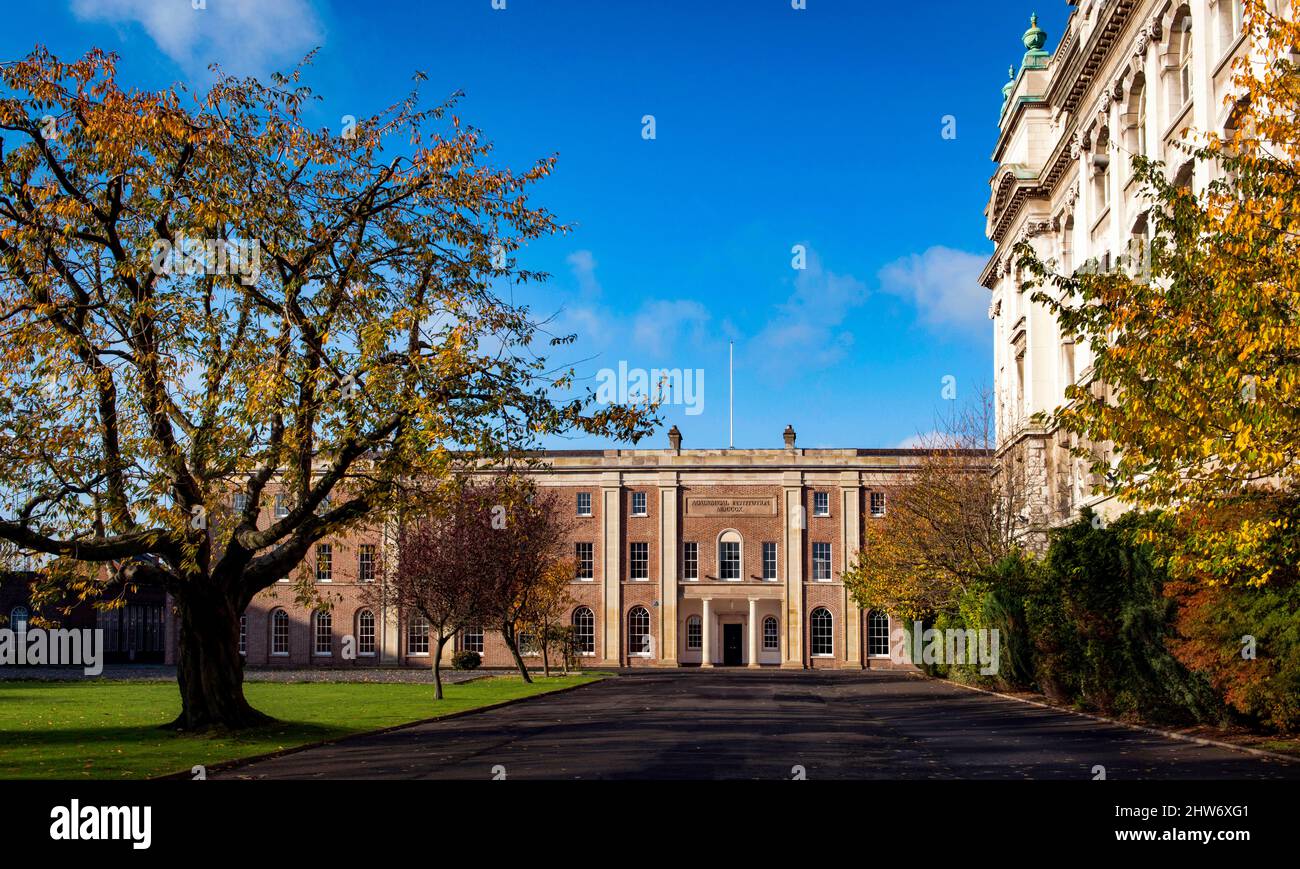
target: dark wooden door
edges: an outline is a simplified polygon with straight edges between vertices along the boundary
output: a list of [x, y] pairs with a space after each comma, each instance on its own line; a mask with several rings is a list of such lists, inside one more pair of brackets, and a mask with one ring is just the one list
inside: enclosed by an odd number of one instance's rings
[[724, 632], [723, 641], [723, 664], [729, 666], [742, 666], [742, 624], [726, 624], [722, 627]]

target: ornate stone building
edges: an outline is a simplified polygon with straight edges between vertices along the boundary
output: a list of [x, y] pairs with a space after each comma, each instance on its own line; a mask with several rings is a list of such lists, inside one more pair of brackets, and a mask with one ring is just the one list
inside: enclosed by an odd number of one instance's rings
[[[535, 472], [541, 485], [558, 490], [575, 520], [570, 543], [580, 572], [572, 585], [568, 619], [576, 631], [580, 653], [593, 666], [848, 668], [910, 667], [902, 625], [882, 612], [865, 612], [855, 604], [841, 581], [870, 524], [887, 514], [890, 490], [915, 467], [921, 450], [798, 449], [793, 428], [785, 429], [782, 449], [683, 449], [677, 429], [669, 432], [669, 448], [548, 452]], [[428, 666], [432, 642], [417, 614], [381, 611], [364, 592], [367, 583], [384, 581], [377, 563], [385, 535], [378, 530], [352, 533], [318, 543], [299, 569], [312, 572], [317, 593], [331, 602], [329, 609], [314, 611], [298, 602], [290, 581], [257, 595], [242, 621], [241, 646], [249, 666], [321, 667]], [[470, 630], [457, 639], [456, 648], [481, 652], [485, 667], [514, 666], [503, 639], [491, 630]], [[269, 522], [282, 504], [268, 504], [260, 521]], [[985, 464], [989, 457], [979, 453], [971, 461]]]
[[[1242, 0], [1069, 0], [1076, 7], [1054, 52], [1046, 51], [1048, 36], [1034, 20], [1023, 38], [1026, 53], [1004, 89], [985, 232], [997, 246], [980, 279], [991, 292], [999, 459], [1022, 472], [1029, 494], [1029, 523], [1040, 528], [1067, 521], [1087, 504], [1105, 515], [1123, 508], [1096, 496], [1090, 460], [1072, 455], [1068, 434], [1033, 420], [1063, 404], [1066, 385], [1090, 381], [1090, 348], [1061, 333], [1050, 311], [1019, 290], [1022, 280], [1012, 252], [1018, 241], [1028, 241], [1040, 257], [1067, 273], [1090, 262], [1105, 270], [1125, 256], [1130, 267], [1146, 248], [1147, 208], [1132, 174], [1131, 157], [1139, 153], [1164, 162], [1171, 177], [1198, 190], [1210, 181], [1207, 165], [1192, 165], [1174, 145], [1186, 129], [1223, 131], [1233, 123], [1232, 59], [1249, 48], [1242, 34]], [[1102, 460], [1108, 458], [1107, 444], [1082, 445]], [[1273, 10], [1293, 15], [1289, 0], [1270, 0]]]

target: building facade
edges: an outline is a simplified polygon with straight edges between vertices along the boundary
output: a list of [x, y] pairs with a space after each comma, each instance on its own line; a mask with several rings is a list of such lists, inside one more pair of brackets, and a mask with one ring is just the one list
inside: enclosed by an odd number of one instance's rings
[[61, 629], [103, 629], [104, 663], [153, 664], [164, 663], [167, 647], [167, 600], [165, 592], [158, 588], [113, 586], [104, 593], [102, 600], [120, 602], [115, 608], [103, 609], [69, 595], [60, 600], [33, 602], [32, 586], [38, 582], [39, 576], [30, 570], [0, 573], [0, 625], [19, 634], [40, 625]]
[[[1005, 467], [1012, 462], [1026, 483], [1030, 524], [1043, 528], [1070, 520], [1086, 505], [1107, 516], [1124, 508], [1095, 494], [1101, 482], [1091, 471], [1095, 459], [1105, 463], [1110, 457], [1109, 444], [1082, 444], [1048, 424], [1033, 421], [1063, 404], [1067, 385], [1091, 382], [1091, 355], [1088, 346], [1061, 332], [1052, 313], [1019, 289], [1024, 279], [1012, 253], [1018, 242], [1027, 241], [1041, 258], [1066, 275], [1086, 265], [1109, 270], [1123, 259], [1130, 274], [1142, 267], [1148, 234], [1147, 205], [1134, 178], [1131, 160], [1138, 153], [1163, 162], [1172, 179], [1193, 189], [1204, 189], [1213, 168], [1195, 163], [1175, 147], [1185, 130], [1226, 132], [1234, 120], [1233, 59], [1252, 48], [1243, 34], [1241, 0], [1070, 0], [1075, 8], [1055, 52], [1046, 51], [1047, 35], [1034, 20], [1023, 38], [1026, 52], [1005, 87], [985, 231], [996, 247], [980, 279], [991, 292], [999, 458]], [[1274, 13], [1294, 15], [1290, 0], [1268, 0]]]
[[[797, 449], [794, 430], [787, 428], [780, 449], [687, 450], [674, 428], [670, 448], [549, 452], [537, 476], [542, 485], [556, 490], [575, 519], [569, 543], [578, 566], [569, 616], [585, 664], [612, 667], [910, 668], [902, 625], [885, 613], [862, 611], [841, 582], [871, 522], [880, 521], [888, 509], [890, 490], [915, 466], [920, 450]], [[433, 644], [418, 614], [381, 611], [365, 586], [384, 580], [377, 564], [385, 534], [378, 530], [322, 541], [302, 564], [331, 605], [327, 613], [299, 605], [290, 581], [259, 594], [247, 610], [241, 627], [241, 645], [250, 667], [312, 667], [429, 666]], [[457, 639], [456, 648], [481, 652], [484, 667], [510, 667], [514, 663], [500, 635], [489, 630], [469, 630]]]

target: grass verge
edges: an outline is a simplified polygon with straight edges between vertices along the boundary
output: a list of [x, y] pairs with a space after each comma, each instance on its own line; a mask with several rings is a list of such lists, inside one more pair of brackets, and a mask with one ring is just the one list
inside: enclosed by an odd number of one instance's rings
[[348, 735], [451, 714], [597, 681], [601, 673], [545, 678], [536, 675], [531, 686], [518, 677], [493, 677], [444, 687], [445, 699], [434, 701], [431, 685], [398, 683], [245, 683], [245, 695], [254, 707], [278, 719], [277, 723], [237, 734], [182, 735], [159, 729], [179, 714], [179, 696], [174, 682], [101, 681], [73, 682], [0, 681], [0, 779], [141, 779], [276, 751]]

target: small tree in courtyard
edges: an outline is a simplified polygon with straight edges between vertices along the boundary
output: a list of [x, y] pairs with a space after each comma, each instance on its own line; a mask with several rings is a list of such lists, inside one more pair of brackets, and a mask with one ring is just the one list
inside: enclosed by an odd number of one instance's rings
[[521, 619], [521, 629], [533, 638], [542, 657], [544, 675], [550, 677], [550, 655], [553, 651], [561, 653], [567, 673], [567, 657], [564, 646], [567, 636], [561, 621], [567, 614], [574, 602], [570, 592], [570, 586], [577, 574], [575, 562], [570, 558], [553, 557], [547, 566], [540, 572], [535, 586], [528, 597], [528, 607]]
[[432, 658], [436, 699], [443, 699], [441, 668], [445, 645], [468, 626], [478, 623], [483, 604], [495, 587], [490, 574], [482, 569], [489, 552], [493, 508], [498, 501], [496, 485], [459, 477], [417, 503], [421, 508], [402, 517], [396, 536], [396, 557], [392, 569], [385, 571], [384, 581], [367, 587], [365, 596], [373, 605], [391, 607], [410, 617], [417, 613], [425, 619], [433, 641]]
[[539, 487], [533, 480], [519, 476], [502, 477], [497, 490], [500, 501], [494, 508], [493, 527], [484, 564], [492, 589], [483, 602], [487, 621], [498, 629], [524, 680], [532, 681], [520, 652], [519, 639], [529, 621], [535, 619], [539, 600], [553, 593], [558, 575], [556, 564], [563, 556], [563, 545], [572, 526], [557, 493]]

